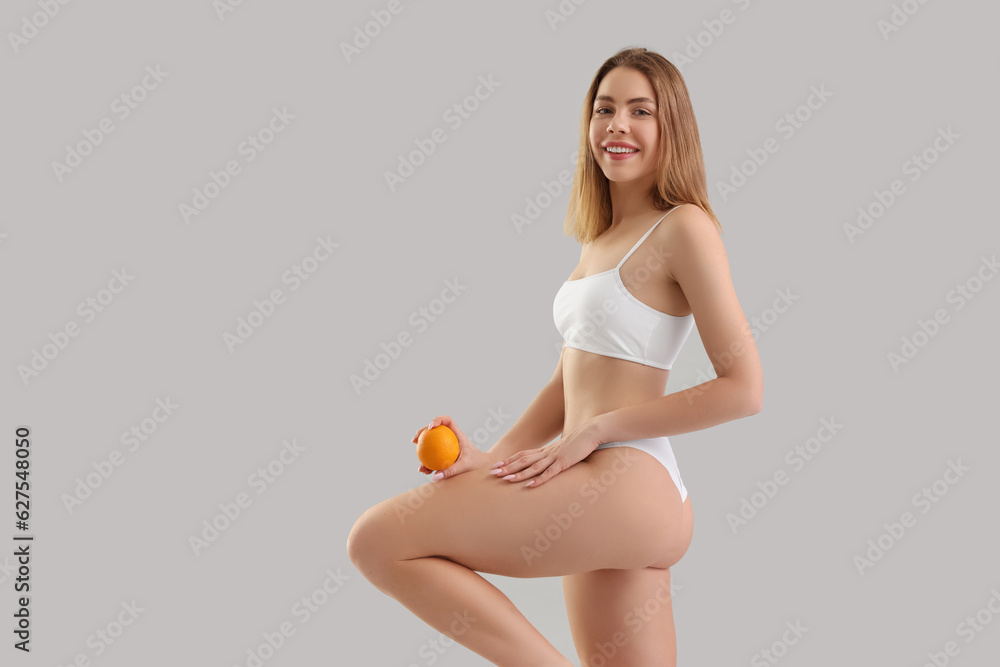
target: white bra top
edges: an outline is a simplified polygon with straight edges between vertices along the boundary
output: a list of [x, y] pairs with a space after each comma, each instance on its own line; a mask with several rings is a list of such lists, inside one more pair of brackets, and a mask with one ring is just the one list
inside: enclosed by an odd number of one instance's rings
[[554, 322], [567, 347], [632, 361], [662, 369], [670, 369], [694, 324], [693, 314], [677, 317], [659, 311], [638, 300], [625, 288], [619, 273], [620, 268], [672, 209], [644, 234], [614, 269], [582, 278], [564, 282], [556, 294], [553, 305]]

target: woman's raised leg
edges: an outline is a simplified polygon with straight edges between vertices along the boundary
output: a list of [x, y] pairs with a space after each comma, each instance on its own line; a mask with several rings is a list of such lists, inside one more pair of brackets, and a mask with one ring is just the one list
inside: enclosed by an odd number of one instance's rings
[[484, 468], [426, 484], [366, 509], [353, 527], [348, 540], [349, 557], [366, 578], [434, 628], [499, 666], [571, 665], [516, 608], [506, 596], [476, 571], [515, 577], [558, 576], [606, 568], [639, 569], [658, 561], [670, 547], [668, 517], [646, 510], [650, 503], [667, 502], [669, 488], [662, 485], [661, 471], [649, 465], [635, 465], [641, 459], [622, 447], [613, 460], [603, 455], [598, 469], [590, 457], [563, 471], [537, 489], [495, 478]]

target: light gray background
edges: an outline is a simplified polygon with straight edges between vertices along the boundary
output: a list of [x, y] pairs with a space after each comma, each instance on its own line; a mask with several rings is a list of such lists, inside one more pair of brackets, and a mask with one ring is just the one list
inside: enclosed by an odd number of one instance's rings
[[[427, 665], [420, 648], [440, 635], [367, 582], [347, 559], [345, 537], [361, 511], [382, 499], [423, 484], [410, 438], [430, 417], [449, 413], [468, 434], [487, 425], [490, 409], [518, 416], [553, 372], [560, 344], [550, 311], [555, 292], [576, 265], [580, 246], [562, 234], [566, 191], [520, 232], [511, 220], [570, 164], [583, 95], [599, 63], [623, 46], [644, 45], [674, 60], [726, 8], [735, 19], [683, 70], [699, 122], [713, 207], [721, 220], [737, 293], [747, 318], [766, 317], [781, 289], [798, 297], [757, 339], [765, 376], [764, 409], [755, 417], [671, 438], [697, 516], [693, 545], [673, 571], [680, 665], [747, 665], [797, 620], [809, 629], [782, 664], [920, 664], [951, 640], [961, 649], [951, 664], [983, 665], [1000, 651], [1000, 618], [967, 641], [956, 627], [1000, 592], [997, 528], [996, 337], [1000, 280], [991, 280], [959, 311], [947, 295], [1000, 249], [993, 204], [997, 178], [996, 5], [928, 2], [885, 40], [877, 24], [893, 15], [893, 2], [583, 3], [553, 30], [546, 16], [558, 3], [411, 2], [349, 63], [339, 47], [388, 3], [244, 2], [221, 20], [211, 3], [72, 2], [15, 52], [8, 35], [41, 9], [36, 2], [17, 0], [4, 5], [0, 275], [2, 290], [2, 530], [3, 664], [67, 665], [81, 652], [99, 665], [246, 665], [248, 651], [287, 620], [297, 631], [265, 665]], [[32, 428], [32, 654], [13, 651], [13, 433], [18, 424]], [[488, 575], [563, 653], [575, 660], [559, 579], [516, 579]], [[287, 297], [271, 318], [231, 354], [222, 337], [275, 287]], [[390, 192], [383, 174], [440, 126], [448, 138], [402, 186]], [[177, 209], [233, 158], [243, 169], [205, 211], [186, 224]], [[187, 540], [242, 491], [253, 500], [236, 521], [196, 557]], [[710, 362], [693, 332], [671, 374], [668, 392], [703, 382]], [[60, 183], [51, 166], [106, 116], [116, 129]], [[941, 307], [950, 318], [909, 363], [894, 371], [886, 357]], [[81, 332], [27, 385], [16, 370], [71, 320]], [[853, 244], [843, 229], [897, 178], [907, 191]], [[403, 331], [414, 342], [359, 395], [348, 380]], [[736, 193], [724, 198], [717, 186], [770, 136], [781, 147]], [[735, 534], [725, 519], [780, 469], [790, 480]], [[878, 562], [860, 573], [853, 560], [908, 510], [917, 520]], [[295, 292], [281, 275], [312, 251], [320, 235], [341, 247]], [[99, 292], [122, 266], [135, 278], [93, 322], [84, 324], [76, 305]], [[139, 84], [148, 65], [169, 73], [126, 120], [111, 114], [111, 101]], [[180, 407], [133, 453], [118, 438], [168, 397]], [[125, 461], [72, 513], [62, 499], [117, 448]], [[237, 146], [266, 125], [276, 106], [296, 117], [251, 164]], [[86, 642], [133, 599], [144, 611], [101, 656]], [[247, 481], [293, 438], [305, 449], [260, 496]], [[915, 183], [903, 166], [948, 126], [959, 137]], [[296, 601], [321, 587], [329, 570], [348, 578], [306, 624], [291, 612]], [[423, 332], [408, 317], [437, 297], [449, 278], [468, 288]], [[925, 515], [911, 500], [958, 460], [969, 469]], [[807, 465], [795, 471], [785, 453], [815, 437], [825, 417], [844, 425]], [[807, 101], [812, 85], [834, 93], [789, 139], [774, 123]], [[456, 129], [441, 115], [475, 91], [480, 75], [502, 84]], [[437, 659], [437, 665], [486, 665], [457, 643]], [[482, 431], [484, 450], [499, 436]]]

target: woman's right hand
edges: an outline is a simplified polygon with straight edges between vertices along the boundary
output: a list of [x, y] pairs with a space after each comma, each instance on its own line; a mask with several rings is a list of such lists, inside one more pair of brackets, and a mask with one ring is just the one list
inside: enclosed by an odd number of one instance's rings
[[418, 470], [425, 474], [438, 473], [442, 476], [437, 479], [445, 479], [467, 471], [481, 468], [490, 465], [491, 462], [487, 460], [489, 455], [477, 448], [457, 426], [449, 416], [445, 415], [434, 418], [429, 425], [419, 429], [411, 441], [416, 444], [421, 433], [437, 426], [444, 425], [454, 432], [458, 440], [460, 449], [458, 459], [449, 467], [440, 471], [433, 471], [420, 463]]

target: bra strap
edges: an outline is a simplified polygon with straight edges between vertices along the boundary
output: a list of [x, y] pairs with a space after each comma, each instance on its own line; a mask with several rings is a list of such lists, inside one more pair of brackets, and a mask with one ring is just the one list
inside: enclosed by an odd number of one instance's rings
[[616, 267], [619, 271], [621, 267], [634, 252], [653, 231], [664, 218], [680, 206], [675, 206], [656, 222], [634, 245]]

